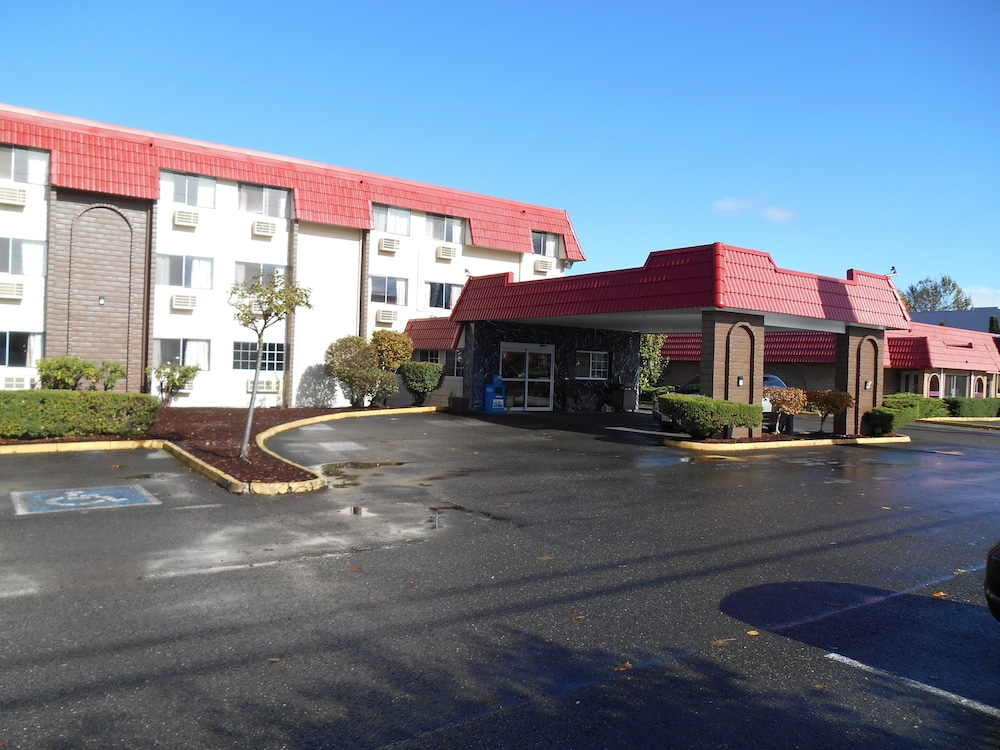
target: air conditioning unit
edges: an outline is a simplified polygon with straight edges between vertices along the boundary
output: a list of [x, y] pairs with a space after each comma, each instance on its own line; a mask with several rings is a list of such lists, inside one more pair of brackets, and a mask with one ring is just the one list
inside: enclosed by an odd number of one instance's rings
[[35, 382], [24, 377], [6, 377], [4, 380], [4, 390], [22, 390], [30, 388], [34, 388]]
[[255, 220], [252, 224], [252, 234], [261, 237], [270, 237], [275, 235], [277, 227], [276, 223], [267, 221]]
[[444, 260], [449, 260], [454, 259], [458, 256], [458, 252], [457, 248], [449, 246], [438, 246], [436, 249], [436, 258]]
[[179, 391], [181, 393], [188, 393], [192, 392], [194, 380], [189, 380], [182, 385]]
[[13, 300], [19, 300], [23, 299], [23, 283], [5, 282], [0, 282], [0, 299]]
[[534, 271], [540, 273], [547, 273], [553, 270], [555, 266], [554, 262], [552, 260], [544, 259], [536, 259], [534, 263]]
[[176, 210], [173, 217], [173, 222], [175, 226], [188, 227], [197, 227], [199, 220], [199, 215], [196, 211]]
[[379, 251], [385, 253], [395, 253], [400, 247], [400, 240], [395, 238], [386, 238], [384, 237], [379, 239]]
[[[257, 391], [258, 395], [263, 394], [275, 394], [279, 393], [281, 382], [280, 380], [268, 380], [262, 379], [258, 381], [258, 386]], [[247, 393], [253, 393], [253, 379], [247, 379]]]
[[381, 309], [376, 311], [376, 323], [387, 324], [391, 324], [397, 322], [397, 311], [385, 309]]
[[175, 294], [171, 298], [171, 308], [175, 310], [194, 310], [197, 303], [197, 298], [195, 295]]
[[0, 187], [0, 204], [16, 206], [24, 206], [26, 203], [26, 192], [24, 189], [5, 187]]

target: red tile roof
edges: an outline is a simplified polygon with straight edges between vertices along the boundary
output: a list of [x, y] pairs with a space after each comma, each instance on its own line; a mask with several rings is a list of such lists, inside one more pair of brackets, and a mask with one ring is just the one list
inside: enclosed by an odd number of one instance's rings
[[451, 317], [456, 320], [507, 320], [652, 311], [718, 308], [780, 314], [886, 328], [906, 328], [910, 322], [905, 306], [889, 277], [850, 269], [845, 280], [779, 269], [767, 253], [717, 243], [713, 244], [651, 253], [643, 267], [609, 272], [515, 283], [511, 274], [469, 279]]
[[436, 318], [412, 319], [407, 322], [404, 332], [413, 340], [415, 349], [458, 349], [464, 325], [452, 321], [446, 317], [438, 317]]
[[[987, 333], [911, 322], [909, 330], [886, 330], [886, 367], [896, 369], [927, 370], [940, 369], [1000, 373], [1000, 350], [997, 337]], [[810, 363], [831, 364], [836, 362], [836, 334], [824, 332], [765, 332], [765, 363]], [[663, 356], [675, 361], [701, 361], [701, 334], [670, 334], [662, 349]]]
[[50, 181], [53, 186], [151, 200], [159, 197], [159, 169], [166, 169], [293, 190], [296, 218], [306, 221], [362, 229], [372, 228], [371, 207], [372, 202], [467, 218], [473, 245], [532, 254], [532, 229], [563, 235], [567, 260], [586, 260], [568, 216], [565, 211], [317, 163], [50, 114], [0, 104], [0, 143], [50, 151]]
[[913, 322], [909, 331], [895, 331], [887, 339], [887, 367], [899, 369], [946, 369], [1000, 373], [1000, 351], [996, 337], [988, 333]]

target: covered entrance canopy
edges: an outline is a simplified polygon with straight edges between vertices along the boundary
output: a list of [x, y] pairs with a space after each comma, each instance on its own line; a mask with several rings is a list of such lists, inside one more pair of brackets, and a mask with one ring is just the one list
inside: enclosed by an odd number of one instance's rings
[[451, 315], [452, 322], [507, 321], [512, 323], [647, 333], [702, 333], [701, 390], [704, 395], [745, 403], [757, 403], [762, 399], [764, 331], [823, 331], [837, 334], [836, 388], [852, 393], [858, 405], [834, 426], [841, 432], [860, 432], [862, 414], [881, 403], [885, 329], [908, 329], [910, 315], [889, 277], [850, 269], [845, 280], [777, 268], [768, 253], [716, 243], [651, 253], [644, 267], [559, 278], [514, 283], [512, 274], [469, 278]]

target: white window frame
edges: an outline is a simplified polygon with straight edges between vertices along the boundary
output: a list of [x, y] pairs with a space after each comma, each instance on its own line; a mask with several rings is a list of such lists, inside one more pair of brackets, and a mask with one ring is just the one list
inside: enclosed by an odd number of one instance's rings
[[558, 258], [562, 256], [562, 236], [558, 234], [532, 230], [532, 237], [534, 254], [544, 257]]
[[[610, 360], [608, 352], [592, 350], [578, 350], [576, 354], [575, 369], [575, 377], [579, 380], [607, 380], [610, 372]], [[581, 374], [582, 367], [587, 374]]]
[[[284, 372], [286, 351], [284, 342], [263, 342], [263, 354], [261, 360], [261, 371], [276, 372]], [[256, 364], [257, 342], [253, 341], [247, 342], [236, 341], [233, 345], [233, 370], [254, 370]]]
[[170, 197], [174, 203], [193, 207], [214, 209], [215, 205], [216, 179], [209, 177], [165, 171], [163, 176], [169, 180], [172, 190]]
[[[31, 368], [36, 366], [43, 350], [43, 333], [16, 331], [0, 331], [0, 367], [21, 368]], [[25, 350], [24, 354], [25, 360], [23, 364], [11, 364], [10, 357], [11, 336], [24, 337]]]
[[[269, 274], [272, 278], [276, 276], [283, 275], [287, 272], [287, 267], [283, 265], [240, 261], [236, 261], [234, 278], [236, 283], [242, 283], [246, 281], [250, 281]], [[252, 269], [254, 273], [249, 273]]]
[[425, 218], [425, 237], [431, 239], [459, 244], [464, 243], [465, 231], [465, 220], [458, 217], [428, 213]]
[[[181, 288], [209, 290], [213, 289], [214, 271], [214, 259], [197, 256], [162, 254], [158, 254], [156, 258], [155, 275], [155, 281], [157, 285]], [[194, 266], [195, 262], [208, 262], [208, 284], [206, 287], [203, 281], [194, 286], [195, 279]], [[172, 269], [172, 264], [175, 259], [180, 259], [181, 271], [181, 284], [171, 283]], [[171, 263], [170, 267], [163, 269], [167, 261]]]
[[243, 212], [283, 219], [289, 218], [290, 190], [246, 183], [239, 183], [239, 209]]
[[450, 350], [445, 350], [445, 375], [451, 377], [462, 377], [464, 374], [464, 351], [461, 349]]
[[379, 204], [372, 204], [374, 230], [391, 234], [406, 236], [410, 236], [411, 213], [409, 209], [401, 208]]
[[414, 361], [440, 364], [441, 359], [440, 354], [440, 350], [436, 349], [420, 349], [415, 352]]
[[[384, 276], [370, 276], [370, 282], [371, 286], [370, 297], [370, 302], [381, 304], [391, 304], [401, 306], [406, 306], [408, 280], [404, 278]], [[376, 282], [381, 281], [382, 293], [378, 295]], [[395, 289], [395, 294], [389, 295], [390, 283]], [[394, 300], [390, 299], [391, 296]]]
[[[153, 368], [166, 364], [170, 364], [170, 360], [163, 361], [162, 348], [164, 342], [176, 342], [179, 353], [177, 364], [182, 366], [197, 365], [202, 372], [210, 370], [211, 350], [211, 341], [202, 339], [180, 338], [154, 338], [153, 345]], [[204, 356], [199, 356], [198, 346], [204, 344]]]
[[0, 146], [0, 180], [7, 180], [20, 183], [43, 185], [48, 184], [49, 172], [49, 154], [45, 151], [39, 151], [9, 146]]
[[0, 237], [0, 273], [5, 274], [24, 276], [45, 276], [47, 264], [47, 242], [40, 241]]
[[[455, 284], [444, 282], [428, 282], [429, 292], [428, 303], [430, 308], [437, 309], [452, 309], [460, 294], [463, 287], [459, 284]], [[439, 301], [443, 304], [435, 304], [435, 289], [439, 294]]]

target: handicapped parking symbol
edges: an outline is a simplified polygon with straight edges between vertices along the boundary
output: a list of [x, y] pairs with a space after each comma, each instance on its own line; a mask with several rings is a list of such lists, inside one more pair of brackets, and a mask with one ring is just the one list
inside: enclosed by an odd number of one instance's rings
[[46, 500], [44, 504], [64, 508], [77, 508], [94, 507], [104, 505], [129, 503], [130, 499], [126, 497], [118, 497], [111, 495], [99, 494], [78, 490], [71, 490], [60, 496], [54, 497]]
[[92, 510], [140, 505], [158, 505], [160, 501], [138, 484], [121, 486], [43, 491], [11, 492], [16, 515], [78, 510]]

